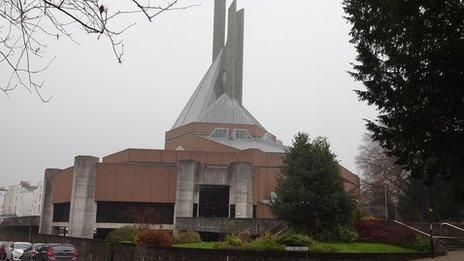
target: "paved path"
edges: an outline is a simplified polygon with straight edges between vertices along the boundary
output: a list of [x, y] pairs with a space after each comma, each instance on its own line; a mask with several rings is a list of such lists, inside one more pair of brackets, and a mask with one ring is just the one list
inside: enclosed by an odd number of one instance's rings
[[449, 251], [447, 256], [438, 257], [434, 259], [430, 258], [422, 259], [417, 259], [420, 260], [426, 260], [443, 261], [464, 261], [464, 251]]

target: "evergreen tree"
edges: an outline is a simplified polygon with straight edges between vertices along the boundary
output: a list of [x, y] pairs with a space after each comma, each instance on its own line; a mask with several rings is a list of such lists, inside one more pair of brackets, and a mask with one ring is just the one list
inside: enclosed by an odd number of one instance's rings
[[295, 138], [283, 162], [282, 171], [282, 175], [278, 180], [278, 184], [275, 191], [276, 197], [273, 201], [271, 207], [272, 211], [281, 219], [287, 221], [292, 227], [309, 233], [313, 235], [318, 235], [326, 233], [336, 233], [339, 227], [350, 226], [354, 215], [355, 206], [355, 202], [350, 194], [344, 190], [339, 166], [335, 156], [330, 150], [330, 146], [326, 139], [319, 137], [311, 141], [307, 133], [299, 133]]
[[351, 36], [358, 53], [352, 76], [365, 85], [366, 90], [357, 90], [360, 99], [377, 107], [380, 113], [376, 121], [368, 121], [367, 128], [373, 132], [373, 138], [381, 143], [382, 147], [416, 178], [422, 180], [428, 185], [443, 180], [453, 189], [456, 202], [464, 199], [464, 21], [464, 2], [460, 0], [444, 0], [440, 1], [424, 0], [344, 0], [344, 7], [348, 20], [352, 25]]

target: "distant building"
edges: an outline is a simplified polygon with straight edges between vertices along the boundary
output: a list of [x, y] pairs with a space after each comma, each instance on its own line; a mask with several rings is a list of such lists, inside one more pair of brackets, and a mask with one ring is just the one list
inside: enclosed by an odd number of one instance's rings
[[42, 210], [43, 192], [43, 181], [40, 181], [37, 186], [37, 187], [33, 192], [32, 204], [32, 208], [31, 215], [35, 216], [39, 216], [41, 214]]
[[[156, 213], [157, 217], [150, 220], [160, 227], [183, 230], [195, 230], [203, 232], [223, 233], [234, 222], [250, 221], [257, 223], [266, 220], [276, 221], [268, 205], [275, 189], [287, 148], [259, 122], [242, 104], [243, 86], [243, 54], [244, 10], [237, 11], [235, 0], [229, 10], [227, 39], [225, 43], [226, 0], [216, 0], [213, 45], [213, 62], [171, 129], [165, 134], [165, 146], [164, 150], [142, 149], [128, 149], [100, 158], [89, 156], [75, 156], [74, 165], [66, 169], [45, 169], [44, 200], [40, 224], [40, 233], [49, 234], [67, 233], [70, 237], [103, 238], [110, 230], [129, 224], [146, 223], [141, 218], [147, 214]], [[340, 165], [340, 174], [344, 181], [345, 189], [359, 196], [360, 186], [359, 177]], [[215, 224], [207, 224], [214, 217], [219, 222]]]
[[43, 204], [37, 202], [42, 200], [43, 188], [43, 182], [40, 182], [38, 186], [32, 186], [27, 182], [23, 181], [16, 185], [10, 185], [8, 191], [5, 193], [3, 205], [3, 214], [10, 215], [15, 215], [19, 217], [26, 216], [36, 215], [40, 215], [41, 211], [41, 205]]
[[4, 214], [3, 207], [6, 193], [9, 191], [4, 188], [5, 187], [0, 187], [0, 216]]

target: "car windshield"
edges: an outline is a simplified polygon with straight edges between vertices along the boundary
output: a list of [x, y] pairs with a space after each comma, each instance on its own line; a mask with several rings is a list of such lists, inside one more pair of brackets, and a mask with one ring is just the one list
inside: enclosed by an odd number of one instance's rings
[[32, 244], [24, 243], [16, 243], [11, 246], [15, 249], [26, 249], [30, 247], [31, 245]]
[[44, 246], [42, 244], [38, 245], [40, 244], [36, 245], [35, 245], [34, 249], [37, 251], [38, 251]]
[[54, 245], [52, 246], [53, 250], [58, 251], [74, 251], [75, 248], [71, 245]]

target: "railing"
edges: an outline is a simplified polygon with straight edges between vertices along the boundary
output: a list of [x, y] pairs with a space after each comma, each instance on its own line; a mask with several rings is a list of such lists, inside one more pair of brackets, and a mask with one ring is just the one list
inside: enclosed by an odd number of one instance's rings
[[268, 232], [270, 234], [275, 238], [286, 230], [288, 229], [288, 224], [284, 221], [280, 221], [280, 223], [271, 228]]
[[392, 221], [402, 226], [404, 226], [412, 230], [425, 236], [430, 237], [430, 234], [424, 232], [420, 230], [406, 224], [396, 220], [394, 220]]
[[462, 232], [464, 232], [464, 229], [446, 222], [445, 223], [441, 223], [440, 226], [440, 234], [443, 235], [443, 226], [448, 226], [454, 229], [456, 229]]

